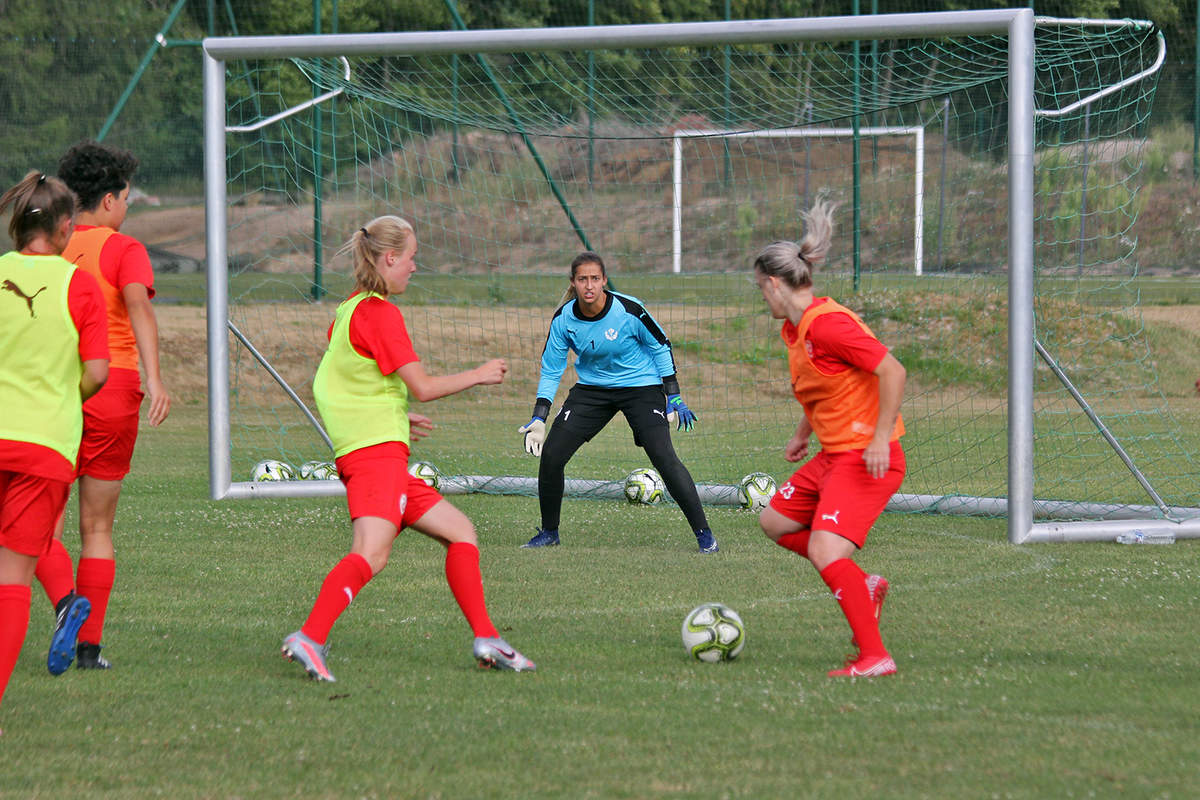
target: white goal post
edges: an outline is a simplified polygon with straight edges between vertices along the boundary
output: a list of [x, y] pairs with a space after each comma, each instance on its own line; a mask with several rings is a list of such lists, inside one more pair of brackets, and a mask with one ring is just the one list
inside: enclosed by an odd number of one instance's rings
[[673, 187], [672, 254], [672, 269], [675, 274], [681, 272], [682, 264], [683, 182], [683, 140], [690, 138], [738, 139], [843, 138], [858, 136], [873, 137], [890, 136], [913, 137], [914, 157], [913, 268], [915, 276], [923, 275], [924, 185], [924, 128], [917, 126], [865, 126], [857, 128], [814, 126], [810, 127], [757, 130], [683, 129], [674, 132], [672, 141]]

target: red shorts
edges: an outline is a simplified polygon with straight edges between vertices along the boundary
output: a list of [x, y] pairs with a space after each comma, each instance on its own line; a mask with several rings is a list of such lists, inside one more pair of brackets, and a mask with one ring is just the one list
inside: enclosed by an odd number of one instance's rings
[[[131, 370], [113, 370], [117, 375], [116, 382], [111, 379], [101, 390], [83, 404], [83, 433], [77, 463], [77, 473], [101, 480], [121, 481], [129, 471], [138, 432], [140, 406], [144, 395], [136, 381], [132, 386], [124, 374]], [[137, 381], [137, 373], [133, 371], [133, 380]]]
[[867, 472], [862, 449], [832, 453], [821, 451], [798, 470], [781, 486], [770, 502], [771, 508], [808, 529], [829, 531], [842, 536], [861, 548], [871, 527], [901, 484], [906, 470], [905, 456], [899, 441], [891, 442], [889, 470], [882, 478], [876, 479]]
[[39, 557], [45, 553], [50, 545], [58, 518], [64, 510], [69, 494], [71, 482], [54, 480], [17, 472], [0, 470], [0, 546], [27, 556]]
[[340, 478], [346, 487], [347, 499], [351, 519], [368, 516], [386, 519], [396, 525], [398, 531], [414, 524], [443, 498], [438, 492], [407, 472], [408, 447], [398, 442], [389, 442], [353, 451], [335, 460]]

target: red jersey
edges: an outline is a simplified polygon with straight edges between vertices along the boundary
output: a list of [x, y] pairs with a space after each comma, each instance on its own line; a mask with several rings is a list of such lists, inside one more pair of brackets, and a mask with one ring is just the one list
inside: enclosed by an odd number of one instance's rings
[[[349, 339], [356, 352], [365, 357], [376, 361], [382, 375], [390, 375], [404, 365], [420, 360], [412, 345], [403, 315], [398, 307], [380, 297], [369, 297], [355, 308], [350, 321]], [[331, 337], [333, 326], [332, 322], [327, 333], [327, 338]]]
[[[108, 359], [109, 355], [106, 321], [106, 308], [100, 288], [93, 277], [81, 270], [76, 270], [68, 286], [68, 310], [79, 335], [78, 352], [81, 361]], [[0, 439], [0, 469], [23, 473], [49, 479], [70, 482], [75, 478], [74, 467], [63, 455], [47, 447], [25, 442]]]

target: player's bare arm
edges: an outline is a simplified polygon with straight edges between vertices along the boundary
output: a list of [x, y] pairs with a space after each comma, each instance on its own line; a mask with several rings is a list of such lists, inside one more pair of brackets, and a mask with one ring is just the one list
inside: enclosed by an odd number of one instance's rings
[[902, 364], [889, 353], [881, 361], [873, 373], [879, 378], [879, 412], [872, 441], [864, 450], [863, 457], [869, 474], [875, 478], [881, 478], [886, 474], [890, 463], [890, 438], [898, 417], [906, 380], [906, 371]]
[[160, 367], [157, 322], [146, 286], [140, 283], [130, 283], [122, 288], [122, 293], [145, 375], [147, 393], [149, 397], [148, 421], [153, 427], [161, 424], [169, 414], [171, 401], [162, 379]]
[[802, 416], [801, 420], [793, 437], [786, 444], [784, 450], [784, 458], [789, 462], [797, 462], [805, 459], [808, 455], [809, 443], [813, 430], [806, 416]]
[[80, 388], [81, 398], [85, 401], [94, 395], [102, 388], [108, 377], [109, 363], [107, 359], [90, 359], [82, 362], [83, 366], [83, 373], [80, 380]]
[[409, 362], [396, 371], [418, 401], [425, 402], [460, 392], [477, 385], [488, 385], [499, 384], [507, 371], [507, 365], [504, 359], [493, 359], [475, 368], [459, 373], [443, 376], [430, 375], [419, 361]]
[[430, 435], [434, 428], [434, 424], [431, 418], [421, 414], [409, 411], [408, 416], [410, 427], [410, 437], [415, 441], [425, 438]]

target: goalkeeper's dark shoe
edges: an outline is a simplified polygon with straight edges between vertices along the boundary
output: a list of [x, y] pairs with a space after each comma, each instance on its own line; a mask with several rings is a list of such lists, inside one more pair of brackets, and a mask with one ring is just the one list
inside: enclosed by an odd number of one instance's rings
[[80, 642], [77, 647], [76, 662], [77, 669], [94, 669], [107, 670], [111, 668], [110, 662], [100, 655], [102, 645], [86, 642]]
[[69, 668], [76, 655], [76, 640], [81, 627], [90, 614], [91, 604], [89, 600], [72, 592], [60, 600], [56, 608], [56, 624], [49, 650], [47, 660], [48, 671], [55, 676], [62, 674]]
[[526, 543], [520, 546], [523, 548], [534, 548], [552, 546], [558, 546], [560, 543], [559, 535], [557, 530], [547, 530], [539, 528], [536, 534]]
[[711, 530], [705, 528], [695, 533], [698, 544], [699, 552], [704, 553], [715, 553], [720, 551], [716, 540]]

